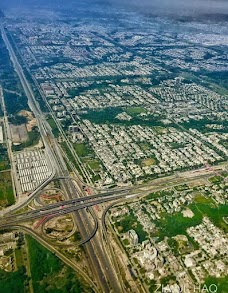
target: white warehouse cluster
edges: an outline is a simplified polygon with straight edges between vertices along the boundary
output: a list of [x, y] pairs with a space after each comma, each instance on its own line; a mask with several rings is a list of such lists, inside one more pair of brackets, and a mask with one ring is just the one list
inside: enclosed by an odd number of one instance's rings
[[17, 170], [18, 174], [18, 180], [20, 184], [22, 193], [23, 192], [28, 192], [33, 190], [49, 177], [51, 171], [48, 165], [48, 163], [46, 159], [44, 151], [40, 150], [30, 150], [28, 151], [24, 151], [20, 152], [15, 155], [16, 165]]

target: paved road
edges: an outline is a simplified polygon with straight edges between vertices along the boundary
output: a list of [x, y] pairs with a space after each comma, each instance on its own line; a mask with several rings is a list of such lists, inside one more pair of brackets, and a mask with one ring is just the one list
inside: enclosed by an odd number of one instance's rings
[[[54, 171], [57, 176], [69, 176], [67, 168], [60, 151], [57, 143], [52, 133], [49, 125], [46, 121], [32, 91], [31, 87], [26, 78], [22, 68], [19, 63], [3, 27], [1, 27], [2, 36], [8, 50], [15, 69], [19, 77], [24, 90], [28, 99], [29, 106], [37, 119], [39, 129], [44, 142], [45, 148], [50, 158]], [[95, 276], [103, 292], [121, 292], [115, 272], [115, 271], [104, 252], [100, 248], [100, 244], [96, 236], [92, 241], [85, 244], [84, 248], [89, 258], [93, 273]], [[90, 233], [92, 224], [88, 214], [84, 210], [81, 213], [77, 212], [72, 213], [82, 237], [87, 238]], [[72, 181], [63, 181], [62, 186], [66, 196], [71, 199], [79, 196], [77, 191]]]
[[45, 247], [52, 252], [57, 256], [65, 263], [71, 267], [80, 274], [89, 285], [93, 288], [96, 293], [100, 292], [97, 287], [95, 283], [89, 277], [78, 265], [71, 261], [71, 259], [67, 258], [54, 247], [51, 245], [31, 229], [27, 227], [19, 225], [16, 225], [11, 228], [18, 229], [19, 229], [31, 235], [35, 239], [39, 242]]
[[24, 222], [42, 217], [49, 216], [59, 216], [65, 214], [66, 214], [89, 207], [103, 203], [115, 200], [120, 199], [120, 196], [112, 196], [94, 200], [86, 201], [82, 203], [80, 201], [77, 205], [74, 200], [68, 200], [66, 206], [54, 206], [50, 205], [37, 209], [27, 212], [16, 214], [6, 217], [4, 217], [0, 223], [0, 228], [4, 225], [10, 226], [15, 224], [16, 223]]
[[[65, 177], [69, 176], [69, 174], [58, 145], [52, 133], [49, 125], [46, 121], [35, 98], [32, 90], [17, 59], [13, 49], [9, 42], [9, 41], [3, 28], [1, 28], [3, 38], [6, 44], [16, 71], [20, 79], [25, 92], [28, 98], [28, 102], [30, 107], [38, 121], [38, 125], [49, 159], [52, 163], [52, 176], [56, 175]], [[96, 235], [91, 242], [85, 244], [85, 251], [89, 257], [92, 270], [103, 292], [122, 292], [120, 285], [119, 287], [118, 278], [115, 269], [107, 256], [100, 243], [101, 239]], [[83, 238], [87, 238], [91, 230], [93, 229], [90, 216], [87, 212], [83, 210], [80, 212], [75, 212], [75, 207], [69, 207], [69, 210], [66, 210], [67, 212], [74, 211], [73, 216]], [[71, 180], [63, 180], [61, 184], [64, 191], [68, 199], [74, 199], [79, 197], [79, 193], [75, 186]], [[146, 191], [154, 188], [150, 186], [144, 186]], [[160, 185], [160, 189], [165, 187], [163, 181]], [[64, 208], [62, 211], [58, 210], [58, 212], [64, 212]], [[85, 208], [85, 203], [81, 207]], [[151, 184], [154, 184], [159, 181], [156, 181]], [[182, 181], [184, 184], [184, 180], [182, 177]], [[144, 191], [142, 187], [140, 191]], [[189, 181], [187, 178], [186, 183]], [[202, 176], [198, 176], [200, 179]], [[34, 191], [35, 194], [38, 191]], [[177, 185], [181, 183], [176, 183]]]

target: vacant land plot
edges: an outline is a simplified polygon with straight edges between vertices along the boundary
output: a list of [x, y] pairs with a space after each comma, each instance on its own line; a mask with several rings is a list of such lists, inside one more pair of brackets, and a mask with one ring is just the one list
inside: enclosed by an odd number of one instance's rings
[[162, 134], [167, 132], [167, 129], [163, 127], [158, 126], [153, 128], [158, 134]]
[[152, 147], [151, 146], [149, 143], [143, 142], [144, 143], [139, 143], [139, 144], [143, 150], [148, 150]]
[[28, 136], [26, 126], [25, 124], [19, 125], [15, 125], [11, 124], [10, 126], [12, 141], [14, 143], [22, 143], [27, 141], [28, 140]]
[[156, 164], [156, 160], [152, 158], [148, 158], [144, 160], [143, 160], [141, 164], [143, 165], [141, 166], [151, 166]]
[[7, 151], [7, 148], [5, 144], [0, 144], [0, 171], [1, 171], [5, 170], [10, 169], [10, 164]]
[[13, 151], [20, 151], [24, 149], [24, 148], [28, 148], [34, 146], [38, 144], [40, 139], [40, 135], [39, 131], [37, 127], [33, 127], [33, 129], [29, 132], [26, 134], [28, 135], [28, 139], [24, 142], [20, 144], [16, 145], [13, 145], [12, 148]]
[[12, 184], [11, 174], [10, 171], [5, 171], [7, 172], [0, 172], [0, 207], [5, 207], [14, 204], [15, 200], [14, 195]]

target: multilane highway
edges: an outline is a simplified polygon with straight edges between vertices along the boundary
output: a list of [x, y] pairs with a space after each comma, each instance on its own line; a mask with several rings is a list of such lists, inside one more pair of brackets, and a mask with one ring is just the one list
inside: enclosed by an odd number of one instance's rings
[[111, 201], [117, 200], [121, 198], [125, 198], [128, 199], [128, 195], [120, 195], [103, 197], [95, 195], [88, 198], [86, 197], [78, 199], [74, 199], [56, 203], [45, 206], [41, 208], [26, 212], [12, 215], [3, 218], [3, 219], [0, 223], [0, 228], [4, 228], [12, 226], [21, 222], [23, 222], [46, 216], [58, 216], [69, 213], [89, 207]]
[[[53, 170], [52, 175], [54, 178], [54, 174], [60, 177], [68, 177], [69, 175], [66, 165], [63, 159], [57, 143], [52, 133], [50, 126], [46, 121], [35, 98], [34, 94], [26, 78], [22, 68], [19, 63], [3, 27], [1, 27], [2, 36], [8, 50], [15, 69], [18, 75], [26, 95], [28, 99], [28, 103], [36, 118], [38, 123], [38, 127], [46, 150], [52, 163]], [[121, 292], [121, 291], [116, 273], [109, 260], [104, 250], [101, 249], [100, 242], [101, 239], [95, 236], [92, 241], [85, 244], [84, 247], [86, 252], [89, 257], [89, 262], [94, 277], [95, 276], [98, 283], [97, 285], [101, 288], [102, 292]], [[87, 238], [92, 228], [91, 220], [87, 212], [82, 210], [80, 213], [74, 210], [73, 217], [78, 227], [80, 233], [83, 238]], [[63, 180], [61, 184], [65, 195], [70, 199], [72, 199], [79, 196], [75, 186], [72, 181]]]
[[[13, 218], [8, 218], [8, 222], [2, 223], [3, 226], [7, 224], [10, 226], [15, 222], [25, 221], [29, 219], [34, 219], [51, 213], [54, 216], [72, 212], [73, 217], [83, 238], [86, 239], [92, 229], [91, 219], [85, 209], [87, 207], [104, 202], [119, 199], [126, 200], [125, 195], [121, 195], [104, 198], [90, 198], [86, 203], [82, 198], [78, 199], [81, 192], [83, 195], [83, 190], [76, 190], [75, 184], [71, 180], [67, 180], [66, 177], [69, 177], [69, 173], [63, 159], [62, 154], [49, 126], [44, 117], [35, 98], [31, 87], [26, 78], [22, 68], [19, 63], [5, 31], [1, 26], [2, 35], [9, 52], [10, 56], [25, 92], [28, 99], [29, 106], [37, 119], [39, 130], [44, 143], [45, 149], [52, 164], [52, 173], [49, 179], [41, 186], [30, 195], [30, 199], [36, 196], [37, 192], [43, 189], [46, 185], [50, 183], [55, 176], [66, 178], [61, 181], [62, 189], [69, 200], [73, 200], [71, 204], [61, 203], [64, 207], [56, 206], [49, 210], [44, 207], [41, 209], [23, 214], [17, 214], [13, 215]], [[102, 291], [103, 292], [123, 292], [119, 284], [116, 270], [113, 266], [105, 251], [105, 243], [103, 250], [101, 245], [102, 237], [95, 236], [92, 241], [88, 243], [84, 246], [89, 259], [92, 271], [95, 276]], [[197, 179], [186, 178], [173, 178], [172, 180], [177, 182], [172, 184], [177, 186], [180, 182], [185, 183]], [[159, 183], [155, 180], [152, 184], [157, 184], [158, 189], [164, 188], [164, 182]], [[148, 185], [140, 188], [140, 191], [148, 192], [150, 189]], [[194, 177], [202, 178], [204, 176], [195, 174]], [[171, 180], [167, 180], [167, 184], [171, 187]], [[104, 219], [102, 217], [103, 226], [105, 226]], [[9, 211], [13, 212], [15, 206]], [[77, 188], [81, 188], [79, 184]]]

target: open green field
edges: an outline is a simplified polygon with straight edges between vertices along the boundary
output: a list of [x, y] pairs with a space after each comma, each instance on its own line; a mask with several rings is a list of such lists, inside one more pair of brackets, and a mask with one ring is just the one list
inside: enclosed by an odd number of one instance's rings
[[17, 271], [13, 272], [7, 272], [1, 269], [0, 270], [0, 292], [3, 293], [12, 293], [10, 292], [17, 293], [22, 293], [27, 292], [25, 286], [25, 282], [28, 282], [25, 267], [21, 266]]
[[213, 200], [210, 198], [205, 197], [203, 194], [199, 193], [197, 193], [194, 198], [195, 203], [200, 203], [209, 204], [213, 203]]
[[100, 164], [98, 160], [94, 159], [88, 159], [90, 160], [86, 160], [85, 163], [87, 163], [87, 166], [88, 164], [90, 168], [94, 171], [99, 171], [100, 169]]
[[124, 233], [128, 232], [129, 230], [134, 229], [136, 232], [139, 238], [139, 242], [141, 243], [145, 240], [147, 239], [147, 234], [143, 229], [142, 225], [138, 222], [137, 218], [131, 213], [130, 214], [126, 216], [122, 219], [119, 221], [115, 223], [115, 225], [119, 232]]
[[76, 152], [79, 157], [85, 157], [89, 155], [90, 153], [91, 155], [91, 152], [88, 146], [84, 143], [78, 143], [76, 144], [77, 143], [73, 144], [74, 148]]
[[34, 293], [48, 292], [53, 293], [64, 293], [73, 292], [77, 293], [84, 292], [94, 292], [81, 282], [77, 277], [74, 270], [67, 266], [57, 257], [53, 253], [49, 251], [30, 236], [26, 236], [28, 247], [30, 262], [31, 272], [31, 276], [33, 285]]
[[158, 126], [153, 128], [158, 134], [161, 134], [166, 133], [167, 129], [165, 127], [161, 127]]
[[216, 184], [220, 184], [223, 180], [224, 179], [220, 176], [214, 176], [208, 179], [211, 183]]
[[210, 285], [211, 286], [211, 290], [215, 290], [215, 286], [211, 284], [215, 284], [217, 287], [217, 292], [220, 293], [227, 293], [228, 291], [228, 276], [227, 276], [223, 278], [208, 277], [205, 281], [205, 283], [209, 289]]
[[153, 158], [149, 158], [142, 160], [141, 165], [144, 166], [151, 166], [156, 164], [156, 160]]
[[23, 252], [21, 248], [16, 248], [15, 251], [16, 262], [17, 268], [18, 268], [24, 265], [23, 256]]
[[145, 113], [146, 112], [144, 108], [142, 107], [130, 107], [126, 109], [127, 114], [131, 115], [135, 116], [133, 115], [138, 115], [142, 113]]
[[[91, 293], [94, 291], [79, 280], [76, 275], [73, 269], [67, 266], [52, 253], [50, 252], [30, 236], [26, 236], [28, 245], [28, 249], [31, 272], [32, 284], [34, 293], [41, 293], [45, 292], [56, 293], [66, 293], [70, 292], [79, 293]], [[29, 284], [29, 278], [27, 275], [23, 260], [22, 249], [16, 248], [15, 253], [17, 267], [15, 272], [7, 272], [0, 269], [0, 293], [21, 293], [30, 292], [28, 288]]]
[[[135, 125], [147, 126], [149, 127], [164, 126], [163, 122], [160, 120], [164, 117], [162, 116], [156, 117], [152, 115], [147, 115], [145, 120], [144, 118], [140, 116], [135, 114], [131, 114], [132, 118], [130, 121], [123, 120], [121, 122], [116, 116], [125, 110], [125, 109], [118, 107], [109, 107], [111, 108], [107, 108], [100, 110], [90, 110], [85, 114], [80, 114], [81, 119], [87, 119], [93, 123], [98, 124], [112, 124], [128, 126]], [[174, 124], [170, 124], [169, 126], [175, 126]]]
[[159, 221], [155, 221], [159, 230], [154, 236], [158, 236], [160, 239], [164, 239], [165, 236], [169, 235], [170, 238], [179, 234], [183, 234], [186, 235], [186, 231], [189, 227], [199, 225], [202, 221], [203, 217], [206, 216], [217, 226], [222, 229], [227, 233], [228, 231], [228, 227], [222, 218], [228, 214], [228, 206], [224, 205], [215, 206], [210, 203], [210, 201], [206, 202], [202, 202], [202, 199], [198, 197], [197, 201], [187, 207], [195, 214], [192, 218], [184, 218], [182, 212], [171, 214], [163, 214], [161, 219]]
[[[73, 145], [74, 149], [79, 157], [80, 157], [82, 163], [88, 168], [88, 165], [92, 170], [93, 171], [89, 170], [90, 173], [92, 173], [92, 177], [93, 182], [95, 182], [100, 179], [100, 178], [99, 174], [93, 174], [100, 171], [100, 164], [99, 160], [96, 159], [95, 160], [93, 151], [87, 144], [83, 143], [74, 143]], [[61, 145], [69, 160], [70, 161], [72, 162], [77, 169], [81, 175], [83, 175], [78, 164], [75, 159], [67, 145], [66, 142], [62, 142]], [[67, 159], [66, 162], [68, 164]]]
[[174, 192], [171, 190], [166, 191], [168, 190], [162, 190], [160, 191], [154, 192], [145, 197], [146, 200], [150, 201], [155, 199], [159, 197], [172, 195]]
[[138, 144], [140, 145], [140, 147], [144, 150], [148, 150], [152, 147], [151, 146], [149, 143], [145, 142], [142, 142]]
[[0, 172], [0, 206], [5, 207], [11, 205], [15, 203], [14, 193], [13, 191], [11, 175], [10, 171], [5, 171], [7, 172]]
[[0, 171], [6, 170], [7, 168], [8, 166], [9, 168], [8, 162], [4, 161], [0, 161]]
[[198, 212], [196, 215], [195, 213], [193, 218], [185, 218], [181, 212], [174, 214], [163, 214], [161, 219], [158, 221], [156, 221], [157, 226], [159, 230], [154, 236], [159, 237], [159, 240], [163, 240], [165, 236], [173, 237], [179, 234], [183, 234], [186, 235], [186, 231], [188, 227], [199, 225], [202, 221], [202, 215]]

